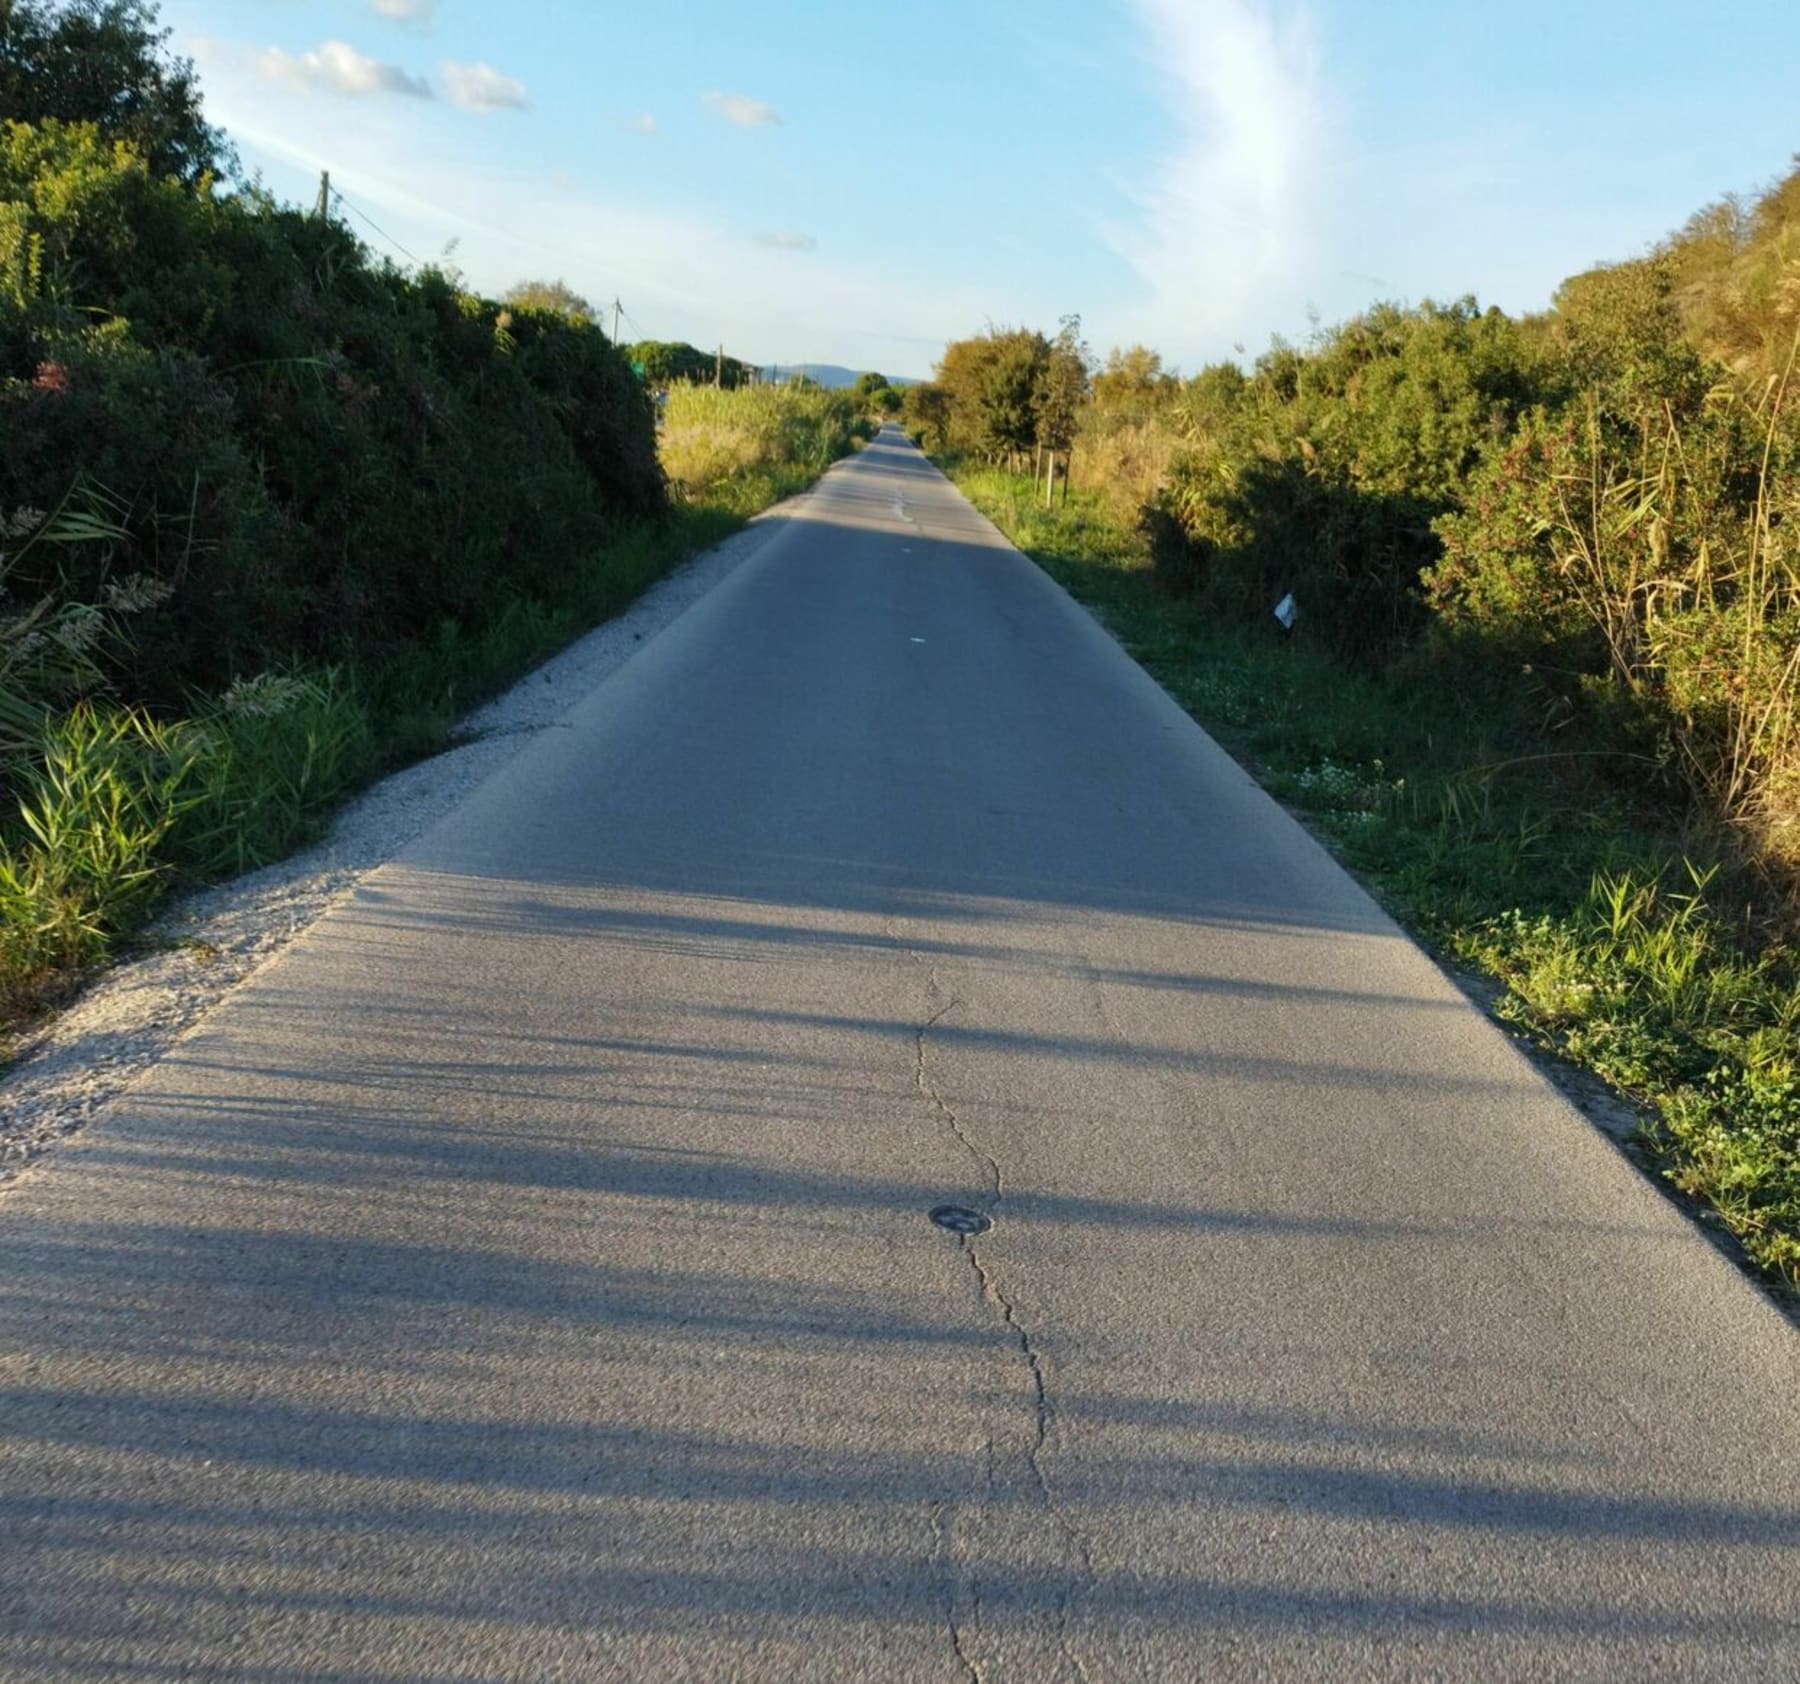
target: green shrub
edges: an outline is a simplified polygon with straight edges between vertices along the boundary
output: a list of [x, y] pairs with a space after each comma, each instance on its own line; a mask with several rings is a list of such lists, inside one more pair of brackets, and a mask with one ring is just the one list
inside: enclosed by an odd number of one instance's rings
[[152, 174], [132, 149], [90, 125], [47, 123], [0, 129], [0, 421], [10, 445], [0, 464], [0, 507], [54, 507], [76, 461], [123, 504], [123, 540], [87, 554], [75, 576], [20, 572], [17, 587], [95, 600], [104, 576], [122, 566], [176, 587], [168, 609], [139, 628], [135, 660], [119, 677], [126, 696], [172, 707], [193, 686], [222, 689], [240, 675], [301, 660], [328, 664], [379, 656], [450, 616], [472, 625], [516, 595], [546, 593], [622, 520], [658, 515], [665, 505], [649, 400], [625, 361], [593, 324], [557, 312], [508, 308], [470, 296], [436, 270], [411, 277], [372, 259], [343, 228], [284, 209], [255, 193], [222, 195]]
[[142, 916], [160, 892], [169, 874], [163, 841], [196, 799], [191, 785], [204, 745], [192, 727], [160, 725], [139, 710], [95, 707], [82, 704], [47, 729], [38, 761], [24, 774], [18, 812], [22, 838], [0, 849], [0, 996], [15, 1000], [43, 979], [67, 973], [104, 955], [110, 933]]
[[1419, 577], [1440, 555], [1432, 520], [1455, 506], [1467, 475], [1508, 435], [1517, 415], [1545, 390], [1538, 354], [1516, 323], [1467, 299], [1451, 306], [1380, 307], [1322, 336], [1310, 353], [1277, 344], [1247, 380], [1231, 369], [1205, 372], [1174, 400], [1177, 423], [1190, 442], [1169, 469], [1158, 503], [1194, 551], [1185, 568], [1170, 558], [1164, 575], [1185, 583], [1219, 611], [1242, 617], [1263, 616], [1289, 591], [1299, 599], [1312, 636], [1359, 660], [1381, 659], [1406, 643], [1424, 622]]

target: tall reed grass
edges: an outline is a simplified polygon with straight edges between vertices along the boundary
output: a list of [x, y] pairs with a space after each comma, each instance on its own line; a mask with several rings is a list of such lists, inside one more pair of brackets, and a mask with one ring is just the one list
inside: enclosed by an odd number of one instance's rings
[[795, 384], [727, 389], [690, 385], [675, 385], [666, 398], [659, 436], [659, 455], [674, 490], [689, 499], [731, 506], [768, 502], [771, 492], [807, 484], [869, 431], [870, 424], [847, 395]]

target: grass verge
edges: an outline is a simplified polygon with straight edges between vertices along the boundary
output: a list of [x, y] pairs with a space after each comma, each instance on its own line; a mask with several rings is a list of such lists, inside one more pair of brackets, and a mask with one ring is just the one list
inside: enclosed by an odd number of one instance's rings
[[444, 619], [432, 638], [395, 645], [381, 660], [343, 667], [263, 673], [213, 697], [193, 697], [190, 717], [172, 722], [99, 698], [47, 723], [32, 752], [12, 754], [4, 782], [18, 794], [17, 821], [0, 836], [0, 1069], [16, 1055], [26, 1029], [129, 943], [168, 893], [274, 862], [321, 835], [341, 802], [375, 777], [447, 747], [459, 718], [593, 627], [612, 617], [687, 557], [723, 541], [756, 513], [811, 483], [827, 462], [764, 462], [718, 480], [658, 521], [624, 525], [561, 580], [554, 600], [516, 598], [478, 627]]
[[1444, 955], [1501, 983], [1496, 1015], [1530, 1040], [1603, 1077], [1640, 1112], [1639, 1151], [1669, 1183], [1715, 1212], [1755, 1267], [1791, 1301], [1800, 1294], [1800, 971], [1790, 950], [1747, 924], [1728, 873], [1642, 792], [1643, 776], [1616, 753], [1519, 754], [1506, 742], [1496, 699], [1416, 667], [1397, 673], [1359, 672], [1274, 629], [1220, 624], [1157, 585], [1146, 542], [1091, 493], [1046, 512], [1031, 481], [950, 460], [942, 464], [965, 493], [1019, 547], [1101, 618], [1183, 707], [1315, 829], [1401, 919]]

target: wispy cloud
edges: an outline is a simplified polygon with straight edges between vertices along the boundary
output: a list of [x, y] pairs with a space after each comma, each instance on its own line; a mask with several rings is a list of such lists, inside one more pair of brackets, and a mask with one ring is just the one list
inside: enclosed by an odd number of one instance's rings
[[1213, 356], [1238, 337], [1261, 337], [1268, 324], [1302, 315], [1312, 264], [1327, 115], [1312, 32], [1305, 12], [1272, 0], [1129, 0], [1148, 36], [1149, 57], [1176, 130], [1173, 145], [1144, 183], [1131, 190], [1140, 214], [1132, 225], [1107, 229], [1109, 240], [1139, 275], [1146, 293], [1132, 326], [1146, 338], [1200, 344]]
[[805, 233], [789, 230], [775, 230], [759, 233], [755, 237], [756, 243], [775, 250], [793, 252], [811, 252], [816, 250], [818, 243], [815, 237]]
[[517, 79], [500, 72], [484, 62], [463, 64], [445, 60], [441, 67], [451, 102], [464, 109], [481, 112], [505, 109], [527, 110], [530, 103], [525, 85]]
[[747, 128], [774, 126], [781, 124], [783, 120], [773, 107], [765, 102], [744, 95], [710, 91], [702, 96], [702, 104], [736, 126]]
[[652, 114], [646, 112], [621, 119], [621, 126], [633, 133], [645, 136], [654, 136], [658, 131], [657, 121]]
[[258, 56], [255, 62], [261, 75], [310, 91], [323, 91], [360, 98], [376, 94], [396, 94], [419, 98], [433, 97], [429, 83], [397, 66], [365, 56], [341, 41], [325, 41], [319, 48], [297, 55], [272, 47]]
[[435, 26], [436, 0], [369, 0], [370, 9], [383, 17], [410, 27], [427, 30]]
[[[968, 330], [994, 309], [992, 293], [957, 262], [900, 273], [838, 253], [834, 239], [807, 256], [757, 243], [757, 222], [722, 218], [661, 193], [630, 194], [630, 177], [593, 186], [494, 146], [485, 125], [402, 99], [343, 100], [329, 125], [318, 122], [318, 96], [258, 76], [253, 54], [224, 43], [189, 36], [182, 44], [204, 64], [209, 116], [233, 134], [251, 167], [265, 166], [309, 197], [320, 170], [412, 254], [438, 254], [455, 238], [455, 262], [473, 286], [496, 296], [523, 277], [555, 273], [591, 299], [620, 297], [647, 336], [716, 344], [754, 361], [830, 361], [924, 374], [946, 337]], [[358, 227], [383, 251], [382, 237]]]

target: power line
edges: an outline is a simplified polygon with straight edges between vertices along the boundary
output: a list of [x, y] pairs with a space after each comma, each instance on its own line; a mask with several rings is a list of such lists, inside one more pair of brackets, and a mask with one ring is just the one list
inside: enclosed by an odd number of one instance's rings
[[386, 241], [414, 264], [424, 268], [423, 261], [351, 202], [335, 187], [330, 187], [329, 191], [338, 204], [356, 216], [381, 238]]
[[[423, 268], [425, 263], [345, 196], [341, 190], [330, 182], [328, 175], [321, 177], [321, 200], [328, 194], [336, 203], [356, 217], [372, 231], [416, 266]], [[939, 338], [894, 333], [890, 331], [864, 328], [846, 328], [837, 330], [853, 337], [878, 338], [894, 342], [926, 346], [941, 346], [945, 341]], [[618, 311], [639, 341], [645, 341], [649, 337], [638, 322], [621, 304]]]

